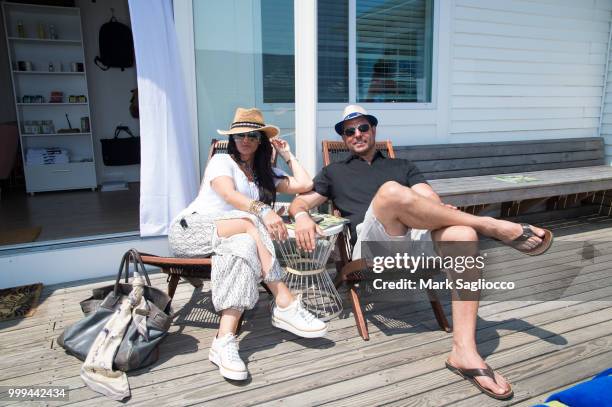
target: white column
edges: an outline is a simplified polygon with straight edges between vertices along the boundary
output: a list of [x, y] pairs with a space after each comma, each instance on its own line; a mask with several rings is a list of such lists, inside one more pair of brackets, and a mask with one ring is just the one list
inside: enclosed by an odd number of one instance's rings
[[295, 121], [296, 155], [304, 167], [313, 177], [317, 173], [316, 161], [318, 146], [316, 142], [317, 112], [317, 0], [294, 0], [295, 51]]
[[181, 56], [181, 63], [187, 96], [191, 129], [194, 148], [193, 152], [193, 156], [196, 172], [199, 177], [200, 171], [199, 159], [198, 114], [197, 106], [196, 85], [195, 58], [193, 12], [193, 4], [192, 0], [182, 0], [173, 2], [175, 24], [177, 36], [179, 52]]

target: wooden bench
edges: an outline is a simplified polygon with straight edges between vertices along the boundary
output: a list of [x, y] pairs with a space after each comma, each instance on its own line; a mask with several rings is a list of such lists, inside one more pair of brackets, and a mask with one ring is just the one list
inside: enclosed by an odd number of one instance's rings
[[[612, 167], [605, 165], [603, 139], [598, 137], [547, 140], [412, 146], [394, 146], [396, 157], [409, 159], [414, 162], [434, 189], [445, 201], [475, 214], [490, 204], [503, 203], [501, 216], [518, 215], [537, 204], [547, 202], [547, 208], [552, 209], [560, 201], [572, 197], [571, 201], [594, 199], [597, 192], [601, 192], [598, 197], [605, 198], [605, 191], [612, 188]], [[514, 183], [498, 179], [498, 175], [531, 177], [535, 180]]]

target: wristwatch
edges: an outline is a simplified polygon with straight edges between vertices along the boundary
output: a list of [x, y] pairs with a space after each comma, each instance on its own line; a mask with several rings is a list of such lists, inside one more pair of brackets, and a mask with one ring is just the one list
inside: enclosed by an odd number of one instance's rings
[[259, 208], [258, 217], [261, 219], [266, 216], [269, 211], [271, 211], [271, 207], [267, 205], [262, 205], [260, 209]]

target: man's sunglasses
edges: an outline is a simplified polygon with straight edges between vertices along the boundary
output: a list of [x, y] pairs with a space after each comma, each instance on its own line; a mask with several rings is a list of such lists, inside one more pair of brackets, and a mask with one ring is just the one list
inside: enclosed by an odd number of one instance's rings
[[355, 127], [345, 128], [343, 131], [344, 136], [349, 137], [351, 137], [355, 135], [357, 129], [362, 133], [368, 132], [371, 128], [370, 124], [365, 123]]
[[247, 137], [249, 141], [259, 141], [261, 137], [261, 133], [258, 131], [252, 131], [250, 132], [245, 133], [233, 134], [232, 137], [237, 141], [243, 141], [245, 137]]

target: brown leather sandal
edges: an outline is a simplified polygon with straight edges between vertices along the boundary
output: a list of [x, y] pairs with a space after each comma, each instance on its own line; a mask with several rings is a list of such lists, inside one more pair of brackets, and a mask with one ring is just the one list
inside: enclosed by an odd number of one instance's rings
[[474, 377], [485, 376], [491, 378], [496, 383], [494, 371], [488, 364], [486, 369], [466, 369], [458, 368], [452, 365], [447, 360], [445, 363], [447, 369], [469, 381], [483, 393], [493, 398], [500, 400], [506, 400], [512, 398], [514, 394], [511, 385], [507, 392], [502, 394], [498, 394], [482, 386]]
[[511, 241], [503, 243], [523, 253], [531, 256], [535, 256], [540, 255], [547, 251], [550, 247], [552, 243], [553, 239], [553, 234], [550, 230], [542, 228], [545, 232], [544, 237], [540, 237], [542, 241], [539, 245], [532, 249], [528, 250], [523, 250], [518, 247], [521, 243], [527, 240], [531, 237], [539, 237], [535, 233], [531, 228], [531, 225], [524, 223], [520, 223], [523, 229], [523, 233], [519, 236]]

